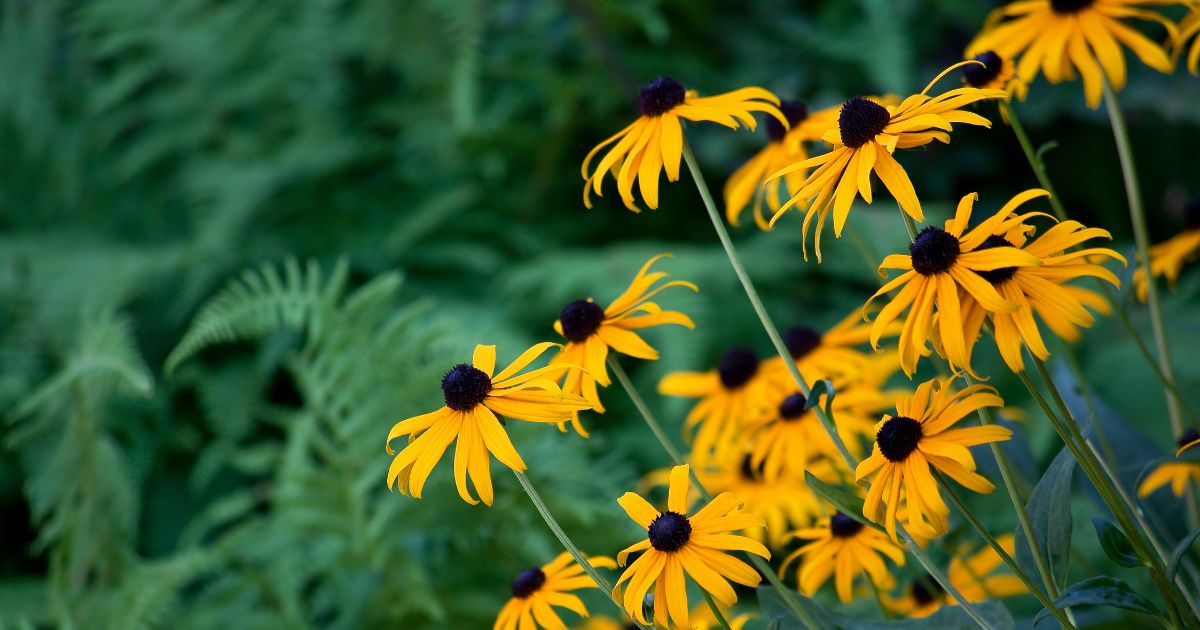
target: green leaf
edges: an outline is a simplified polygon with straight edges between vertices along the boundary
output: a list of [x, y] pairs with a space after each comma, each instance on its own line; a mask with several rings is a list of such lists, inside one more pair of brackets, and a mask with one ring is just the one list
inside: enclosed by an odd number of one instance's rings
[[1188, 550], [1193, 543], [1200, 535], [1200, 527], [1187, 535], [1177, 544], [1172, 553], [1167, 569], [1167, 576], [1169, 580], [1174, 580], [1182, 561]]
[[1097, 536], [1105, 553], [1112, 559], [1122, 566], [1132, 568], [1140, 565], [1147, 564], [1136, 552], [1122, 530], [1116, 525], [1101, 517], [1093, 517], [1092, 522], [1096, 530]]
[[[1061, 608], [1081, 606], [1110, 606], [1143, 613], [1158, 617], [1159, 613], [1151, 601], [1136, 592], [1127, 584], [1121, 580], [1108, 576], [1095, 576], [1070, 586], [1055, 600], [1055, 605]], [[1034, 619], [1035, 626], [1050, 614], [1043, 609]]]
[[[858, 630], [927, 630], [932, 627], [941, 630], [978, 630], [979, 626], [960, 606], [944, 606], [932, 615], [922, 619], [906, 619], [882, 621], [854, 618], [823, 608], [807, 597], [798, 596], [801, 604], [819, 628], [842, 628]], [[759, 587], [757, 593], [764, 618], [770, 619], [768, 627], [783, 630], [797, 630], [805, 628], [771, 587]], [[973, 605], [990, 629], [1005, 630], [1013, 628], [1015, 624], [1011, 615], [1000, 602], [981, 602]]]
[[820, 480], [810, 472], [806, 471], [805, 476], [808, 487], [821, 498], [832, 505], [840, 512], [863, 524], [878, 530], [883, 531], [880, 526], [863, 516], [863, 500], [851, 491], [843, 487], [829, 484]]
[[[1075, 462], [1070, 452], [1064, 447], [1052, 462], [1034, 489], [1026, 505], [1035, 538], [1056, 582], [1066, 583], [1073, 523], [1070, 507], [1071, 488]], [[1015, 539], [1016, 561], [1038, 584], [1042, 582], [1028, 542], [1021, 528], [1017, 528]]]
[[827, 379], [822, 379], [812, 384], [809, 395], [806, 399], [805, 406], [805, 410], [809, 410], [817, 406], [821, 396], [825, 394], [825, 400], [824, 409], [828, 418], [833, 418], [832, 404], [836, 395], [836, 390], [831, 381]]

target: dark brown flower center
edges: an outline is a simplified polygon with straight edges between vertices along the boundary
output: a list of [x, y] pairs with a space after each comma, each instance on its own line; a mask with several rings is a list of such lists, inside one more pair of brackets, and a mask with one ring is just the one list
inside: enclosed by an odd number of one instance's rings
[[639, 102], [641, 113], [646, 116], [658, 117], [684, 102], [686, 94], [684, 86], [676, 80], [668, 76], [661, 76], [640, 89]]
[[1177, 448], [1181, 448], [1186, 445], [1200, 439], [1200, 433], [1194, 428], [1188, 428], [1180, 435], [1177, 441]]
[[662, 513], [652, 521], [648, 528], [648, 538], [653, 548], [660, 551], [673, 552], [682, 548], [690, 538], [692, 528], [686, 516], [672, 511]]
[[1183, 211], [1185, 228], [1188, 230], [1200, 230], [1200, 197], [1190, 201], [1185, 207]]
[[923, 579], [916, 580], [912, 583], [911, 592], [915, 602], [920, 606], [925, 606], [937, 600], [944, 592], [940, 584], [930, 576], [926, 574]]
[[958, 238], [942, 229], [937, 227], [929, 226], [919, 233], [909, 247], [913, 268], [917, 273], [927, 276], [947, 272], [955, 262], [960, 253], [960, 243]]
[[560, 312], [559, 319], [565, 338], [573, 342], [582, 342], [594, 334], [598, 329], [604, 318], [604, 310], [592, 301], [581, 299], [572, 302], [563, 307]]
[[794, 420], [803, 416], [806, 411], [805, 407], [807, 402], [806, 397], [798, 391], [791, 394], [782, 401], [778, 409], [778, 413], [783, 420]]
[[492, 388], [492, 382], [486, 373], [468, 364], [457, 364], [443, 378], [441, 386], [444, 394], [446, 406], [456, 411], [469, 411], [482, 403]]
[[812, 328], [804, 326], [794, 326], [786, 330], [784, 337], [784, 342], [791, 356], [795, 359], [799, 360], [814, 350], [821, 344], [822, 338], [821, 333]]
[[1054, 12], [1061, 14], [1069, 14], [1078, 12], [1093, 5], [1095, 0], [1050, 0], [1051, 6]]
[[865, 98], [859, 97], [853, 97], [842, 105], [839, 114], [839, 129], [843, 144], [851, 148], [858, 148], [865, 144], [883, 131], [890, 121], [890, 114], [886, 108]]
[[[1009, 280], [1017, 273], [1017, 267], [1005, 267], [987, 271], [977, 271], [976, 273], [992, 284], [998, 285]], [[1002, 236], [997, 235], [993, 235], [986, 238], [976, 251], [984, 250], [999, 247], [1013, 247], [1015, 245]]]
[[518, 574], [511, 584], [511, 592], [513, 597], [520, 599], [527, 598], [539, 590], [546, 583], [546, 576], [540, 567], [532, 567]]
[[923, 435], [920, 423], [914, 419], [902, 416], [896, 416], [889, 419], [879, 430], [876, 435], [876, 442], [885, 458], [892, 462], [902, 462], [915, 450]]
[[759, 360], [755, 352], [749, 348], [735, 347], [726, 350], [717, 367], [718, 374], [724, 387], [729, 390], [736, 389], [746, 384], [756, 373], [759, 365]]
[[830, 519], [830, 529], [833, 536], [839, 538], [847, 538], [855, 536], [863, 529], [864, 525], [850, 517], [840, 512], [836, 512]]
[[972, 64], [964, 66], [962, 70], [966, 83], [972, 87], [981, 88], [991, 83], [1000, 74], [1003, 64], [1002, 59], [994, 51], [987, 51], [974, 57], [973, 60], [979, 62], [984, 65]]
[[[783, 100], [780, 104], [779, 108], [791, 127], [807, 118], [808, 112], [806, 105], [802, 102], [790, 100]], [[773, 116], [767, 116], [765, 119], [765, 124], [768, 136], [771, 141], [778, 141], [782, 139], [787, 131], [779, 121]]]
[[752, 482], [760, 481], [762, 476], [763, 470], [765, 466], [765, 461], [758, 465], [754, 465], [752, 457], [749, 455], [744, 456], [740, 466], [740, 472], [744, 480]]

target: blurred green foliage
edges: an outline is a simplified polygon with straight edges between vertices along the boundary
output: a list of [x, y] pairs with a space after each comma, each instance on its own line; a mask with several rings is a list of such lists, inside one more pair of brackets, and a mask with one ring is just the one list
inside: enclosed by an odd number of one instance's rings
[[[580, 296], [611, 299], [648, 255], [671, 250], [670, 272], [702, 286], [699, 296], [671, 296], [667, 302], [695, 316], [699, 330], [651, 334], [665, 359], [632, 369], [645, 393], [669, 369], [705, 369], [724, 344], [766, 345], [687, 184], [668, 186], [660, 211], [633, 216], [608, 196], [591, 212], [581, 205], [578, 163], [589, 147], [626, 124], [640, 83], [667, 73], [708, 94], [754, 84], [825, 107], [856, 93], [911, 92], [954, 60], [990, 7], [984, 2], [893, 0], [754, 2], [611, 0], [286, 0], [3, 0], [0, 4], [0, 409], [6, 413], [0, 471], [4, 553], [0, 558], [0, 621], [68, 627], [486, 627], [506, 598], [511, 575], [552, 558], [558, 548], [514, 482], [497, 467], [497, 499], [491, 510], [459, 502], [443, 469], [418, 502], [386, 491], [384, 439], [391, 423], [439, 405], [438, 376], [479, 342], [500, 344], [501, 361], [545, 338], [561, 304]], [[666, 458], [616, 392], [588, 441], [541, 427], [512, 426], [514, 437], [550, 507], [588, 552], [612, 554], [636, 534], [613, 500]], [[1137, 67], [1124, 94], [1156, 241], [1176, 231], [1181, 199], [1200, 193], [1194, 148], [1200, 138], [1200, 80], [1181, 74], [1161, 76]], [[1102, 114], [1084, 109], [1078, 85], [1038, 85], [1021, 111], [1037, 142], [1058, 140], [1049, 166], [1070, 210], [1080, 220], [1112, 229], [1123, 252], [1130, 249], [1117, 162]], [[820, 268], [799, 258], [798, 222], [788, 220], [774, 234], [738, 233], [750, 269], [779, 321], [829, 325], [868, 296], [876, 280], [848, 242], [826, 242], [827, 263]], [[957, 134], [953, 145], [911, 155], [906, 164], [935, 221], [963, 193], [979, 190], [988, 209], [1034, 182], [1011, 135], [1001, 126]], [[1113, 430], [1128, 430], [1118, 417], [1137, 417], [1146, 452], [1162, 456], [1169, 441], [1160, 389], [1119, 326], [1106, 320], [1077, 349], [1092, 389], [1111, 406]], [[690, 136], [714, 186], [761, 144], [759, 134], [694, 129]], [[903, 245], [894, 205], [881, 199], [852, 218], [877, 257]], [[1170, 334], [1178, 348], [1200, 348], [1195, 273], [1167, 303]], [[1057, 449], [1037, 415], [1031, 414], [1026, 470], [1031, 485]], [[1090, 537], [1076, 533], [1085, 566], [1117, 572]], [[1200, 385], [1200, 364], [1181, 356], [1182, 390]], [[974, 499], [1000, 515], [992, 526], [1012, 528], [1001, 496]], [[675, 428], [684, 403], [651, 399]], [[1135, 479], [1148, 460], [1131, 458], [1123, 473]], [[1022, 403], [1010, 377], [993, 382]], [[609, 612], [592, 593], [592, 611]]]

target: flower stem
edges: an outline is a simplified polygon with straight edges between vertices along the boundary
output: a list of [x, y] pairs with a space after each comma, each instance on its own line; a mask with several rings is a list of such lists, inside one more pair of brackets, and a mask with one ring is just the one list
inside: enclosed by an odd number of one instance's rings
[[[763, 304], [735, 248], [712, 198], [711, 194], [688, 143], [684, 137], [682, 148], [683, 157], [692, 175], [714, 228], [732, 266], [750, 302], [776, 351], [789, 371], [801, 392], [807, 397], [811, 394], [811, 389], [787, 349], [778, 330]], [[820, 405], [815, 405], [813, 409], [823, 427], [833, 441], [843, 459], [852, 472], [856, 466], [855, 460], [834, 427], [832, 420]]]
[[[1069, 612], [1054, 605], [1057, 595], [1047, 595], [1005, 550], [977, 519], [939, 471], [937, 478], [960, 513], [976, 531], [993, 549], [1025, 585], [1033, 596], [1066, 628], [1075, 628], [1068, 616]], [[1026, 536], [1031, 550], [1039, 546], [1034, 538], [1026, 531]], [[1049, 588], [1054, 582], [1043, 572], [1042, 582]], [[982, 586], [982, 579], [976, 577]], [[1038, 556], [1042, 556], [1039, 549]], [[1038, 568], [1042, 572], [1040, 564]]]
[[[660, 444], [677, 466], [687, 462], [673, 444], [615, 357], [609, 355], [607, 362], [617, 379], [631, 399], [646, 423]], [[746, 557], [776, 590], [791, 610], [807, 629], [820, 627], [778, 577], [775, 572], [765, 560], [755, 554], [745, 553]], [[693, 483], [704, 499], [710, 502], [713, 497], [701, 482], [694, 468], [689, 466], [689, 472]], [[707, 599], [708, 594], [701, 589]]]
[[1044, 164], [1037, 154], [1021, 122], [1011, 104], [1007, 99], [1000, 102], [1000, 107], [1004, 112], [1013, 131], [1041, 187], [1050, 193], [1049, 201], [1056, 216], [1060, 221], [1067, 220], [1067, 215], [1048, 175]]
[[[767, 334], [800, 390], [806, 396], [810, 395], [811, 390], [789, 353], [777, 329], [765, 308], [735, 249], [688, 143], [685, 137], [683, 144], [683, 157], [692, 175], [707, 212], [727, 256]], [[982, 628], [989, 628], [987, 623], [908, 534], [900, 525], [899, 529], [903, 534], [909, 551], [959, 604], [970, 617]], [[858, 464], [836, 430], [832, 420], [820, 405], [815, 405], [813, 409], [822, 426], [837, 448], [850, 471], [854, 471]], [[783, 593], [782, 585], [774, 575], [765, 573], [769, 581]]]
[[602, 577], [567, 535], [550, 512], [537, 491], [524, 473], [519, 471], [513, 470], [515, 476], [535, 507], [555, 536], [585, 572], [605, 593], [618, 609], [624, 613], [624, 607], [612, 595], [613, 589], [610, 583]]
[[720, 626], [726, 630], [731, 630], [731, 628], [718, 606], [709, 593], [703, 589], [700, 590], [709, 607]]
[[[1120, 106], [1105, 76], [1103, 83], [1104, 98], [1121, 166], [1139, 261], [1146, 277], [1148, 303], [1152, 330], [1157, 351], [1159, 365], [1166, 380], [1175, 381], [1158, 295], [1149, 257], [1149, 235], [1128, 134]], [[1177, 436], [1183, 432], [1183, 424], [1179, 404], [1174, 393], [1169, 388], [1166, 392], [1167, 406], [1173, 435]]]

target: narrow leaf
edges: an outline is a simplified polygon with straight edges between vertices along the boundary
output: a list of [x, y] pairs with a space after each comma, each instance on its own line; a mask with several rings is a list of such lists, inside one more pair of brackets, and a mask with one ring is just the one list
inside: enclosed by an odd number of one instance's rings
[[1131, 568], [1147, 563], [1139, 556], [1126, 536], [1118, 526], [1101, 517], [1093, 517], [1092, 522], [1095, 528], [1097, 536], [1103, 549], [1108, 556], [1122, 566]]
[[825, 483], [816, 477], [811, 472], [805, 471], [805, 478], [809, 488], [821, 498], [832, 505], [840, 512], [863, 524], [882, 531], [881, 526], [863, 517], [863, 509], [864, 501], [855, 494], [846, 488]]
[[[1048, 563], [1054, 580], [1060, 584], [1066, 582], [1073, 523], [1070, 507], [1071, 490], [1075, 461], [1069, 451], [1064, 447], [1052, 462], [1032, 492], [1026, 506], [1038, 547]], [[1020, 566], [1037, 582], [1042, 582], [1029, 545], [1022, 529], [1018, 527], [1015, 538], [1016, 558]]]
[[1174, 549], [1167, 568], [1167, 575], [1168, 579], [1173, 581], [1178, 572], [1181, 563], [1188, 550], [1193, 543], [1200, 535], [1200, 529], [1196, 529], [1191, 532], [1178, 543]]
[[[1082, 581], [1067, 588], [1055, 602], [1056, 606], [1062, 608], [1094, 605], [1116, 607], [1159, 617], [1159, 612], [1147, 598], [1139, 594], [1123, 581], [1109, 576], [1096, 576]], [[1049, 615], [1049, 611], [1043, 610], [1035, 618], [1035, 626]]]

